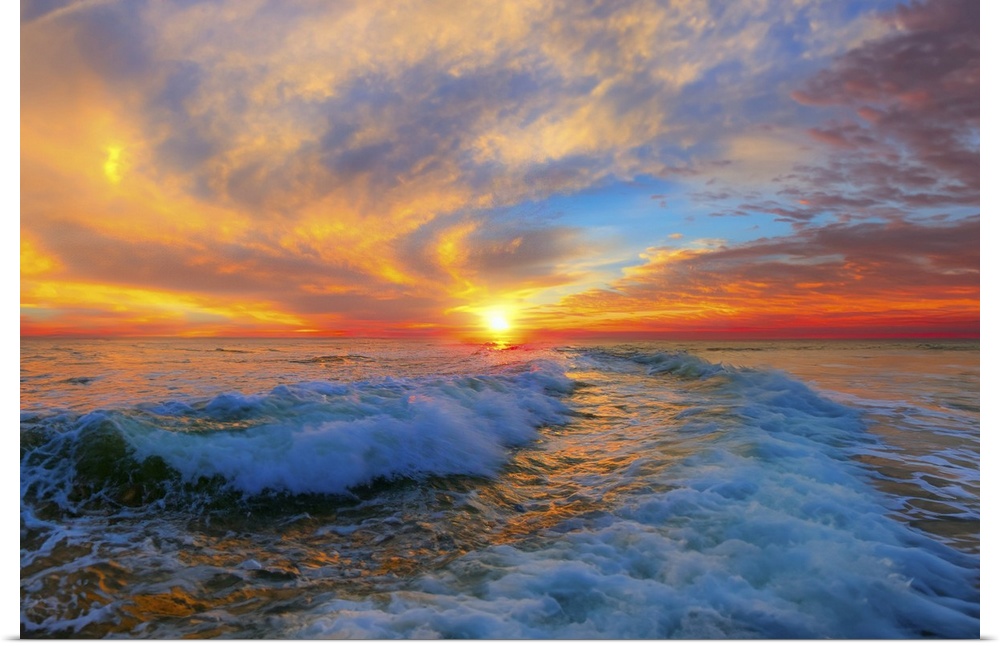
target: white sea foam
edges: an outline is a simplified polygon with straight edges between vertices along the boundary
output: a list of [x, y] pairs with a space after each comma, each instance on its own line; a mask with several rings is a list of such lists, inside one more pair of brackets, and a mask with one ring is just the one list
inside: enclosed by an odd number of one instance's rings
[[384, 599], [340, 600], [317, 608], [315, 618], [292, 631], [295, 637], [434, 638], [910, 638], [930, 635], [968, 638], [978, 636], [978, 560], [941, 545], [889, 518], [883, 497], [872, 488], [852, 454], [874, 440], [867, 436], [858, 411], [822, 398], [803, 384], [779, 373], [728, 369], [690, 357], [639, 357], [638, 363], [683, 379], [722, 375], [711, 397], [728, 405], [725, 433], [676, 467], [653, 476], [658, 492], [637, 495], [583, 527], [563, 533], [540, 548], [497, 546], [467, 555], [448, 568]]
[[[686, 353], [615, 348], [570, 351], [555, 365], [521, 352], [499, 368], [477, 353], [472, 367], [453, 357], [443, 377], [421, 377], [441, 362], [417, 360], [384, 379], [323, 381], [324, 362], [280, 363], [306, 372], [271, 377], [260, 393], [244, 391], [238, 378], [198, 395], [157, 397], [153, 405], [122, 403], [84, 415], [35, 409], [22, 416], [22, 631], [48, 636], [121, 634], [175, 638], [217, 627], [221, 636], [407, 638], [849, 638], [978, 637], [979, 556], [907, 525], [899, 493], [879, 490], [870, 461], [896, 450], [871, 425], [900, 420], [901, 428], [946, 433], [901, 480], [939, 466], [939, 477], [922, 489], [936, 504], [949, 497], [976, 518], [977, 441], [954, 443], [973, 413], [830, 398], [784, 373], [715, 364]], [[103, 472], [125, 450], [137, 475], [144, 459], [160, 458], [175, 471], [167, 486], [209, 477], [235, 493], [342, 493], [374, 479], [457, 474], [500, 476], [489, 481], [442, 477], [315, 506], [310, 498], [248, 498], [216, 515], [192, 504], [131, 506], [77, 503], [104, 477], [124, 495], [130, 486]], [[211, 608], [190, 617], [151, 613], [136, 625], [126, 600], [139, 595], [171, 595], [176, 588]], [[96, 583], [104, 570], [123, 588], [109, 595]], [[251, 585], [260, 605], [248, 612], [242, 594]], [[538, 444], [512, 458], [510, 445]], [[294, 356], [334, 356], [310, 349]], [[77, 478], [89, 468], [92, 482]]]
[[458, 474], [492, 476], [507, 461], [508, 447], [522, 445], [537, 437], [538, 426], [564, 422], [566, 409], [559, 397], [572, 387], [557, 365], [539, 362], [520, 372], [499, 375], [396, 379], [346, 384], [315, 382], [279, 386], [265, 394], [223, 393], [205, 402], [168, 402], [148, 408], [154, 416], [128, 412], [95, 413], [81, 417], [77, 431], [58, 438], [63, 443], [86, 428], [111, 423], [139, 461], [159, 457], [189, 482], [205, 477], [222, 477], [228, 487], [251, 496], [267, 490], [292, 493], [342, 493], [380, 478]]

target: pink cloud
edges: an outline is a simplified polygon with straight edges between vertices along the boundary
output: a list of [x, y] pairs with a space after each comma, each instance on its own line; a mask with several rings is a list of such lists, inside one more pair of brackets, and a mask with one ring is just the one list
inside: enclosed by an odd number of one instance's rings
[[702, 250], [661, 248], [649, 250], [647, 263], [632, 270], [627, 277], [612, 284], [610, 290], [595, 289], [567, 298], [562, 305], [571, 310], [587, 312], [633, 310], [648, 313], [635, 325], [649, 329], [689, 326], [704, 317], [718, 325], [773, 326], [779, 329], [792, 319], [818, 327], [864, 326], [866, 322], [897, 320], [932, 328], [938, 320], [954, 324], [961, 319], [966, 327], [978, 319], [979, 279], [979, 218], [971, 218], [943, 225], [896, 223], [836, 224], [805, 229], [792, 236], [762, 239], [746, 244]]
[[942, 181], [958, 181], [965, 192], [978, 191], [979, 164], [978, 145], [972, 142], [979, 126], [979, 2], [967, 0], [933, 0], [899, 7], [884, 18], [899, 29], [883, 39], [869, 42], [839, 58], [832, 67], [816, 75], [791, 96], [801, 104], [817, 106], [846, 106], [863, 119], [861, 123], [832, 122], [825, 127], [811, 131], [815, 137], [836, 146], [857, 148], [865, 147], [870, 154], [884, 153], [901, 144], [905, 150], [908, 163], [933, 169]]

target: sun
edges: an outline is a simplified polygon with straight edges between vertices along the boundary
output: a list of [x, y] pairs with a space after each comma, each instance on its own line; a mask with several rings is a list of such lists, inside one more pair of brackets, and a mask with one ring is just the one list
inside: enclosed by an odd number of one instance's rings
[[510, 324], [506, 316], [500, 312], [492, 312], [487, 314], [486, 319], [486, 324], [489, 329], [494, 332], [503, 332], [510, 329]]
[[473, 335], [479, 339], [487, 339], [494, 343], [509, 343], [516, 337], [520, 337], [522, 332], [520, 322], [520, 312], [516, 305], [509, 303], [486, 305], [467, 309], [477, 316], [479, 325], [479, 332]]

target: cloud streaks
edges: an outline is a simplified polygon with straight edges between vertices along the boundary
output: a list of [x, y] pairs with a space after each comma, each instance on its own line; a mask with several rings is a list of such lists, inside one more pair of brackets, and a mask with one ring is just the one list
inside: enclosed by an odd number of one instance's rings
[[[299, 329], [334, 334], [470, 334], [480, 325], [474, 313], [499, 303], [522, 312], [522, 322], [572, 321], [581, 332], [631, 320], [650, 330], [786, 324], [749, 313], [740, 299], [766, 299], [778, 310], [807, 302], [815, 313], [799, 327], [863, 330], [868, 321], [901, 321], [905, 310], [920, 330], [970, 329], [979, 299], [968, 283], [979, 267], [950, 247], [936, 256], [926, 234], [974, 247], [978, 240], [979, 14], [974, 2], [852, 3], [802, 2], [453, 2], [61, 2], [39, 0], [22, 3], [22, 333], [221, 334], [297, 334]], [[649, 186], [642, 208], [615, 196]], [[898, 298], [876, 305], [896, 277]], [[871, 237], [888, 245], [844, 246]]]

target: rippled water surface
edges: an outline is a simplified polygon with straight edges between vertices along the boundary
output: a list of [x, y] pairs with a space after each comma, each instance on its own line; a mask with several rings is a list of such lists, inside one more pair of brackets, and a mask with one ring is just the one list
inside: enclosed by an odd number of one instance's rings
[[509, 346], [387, 341], [189, 340], [23, 340], [21, 349], [21, 636], [197, 637], [782, 638], [979, 637], [979, 347], [970, 343], [814, 342]]

